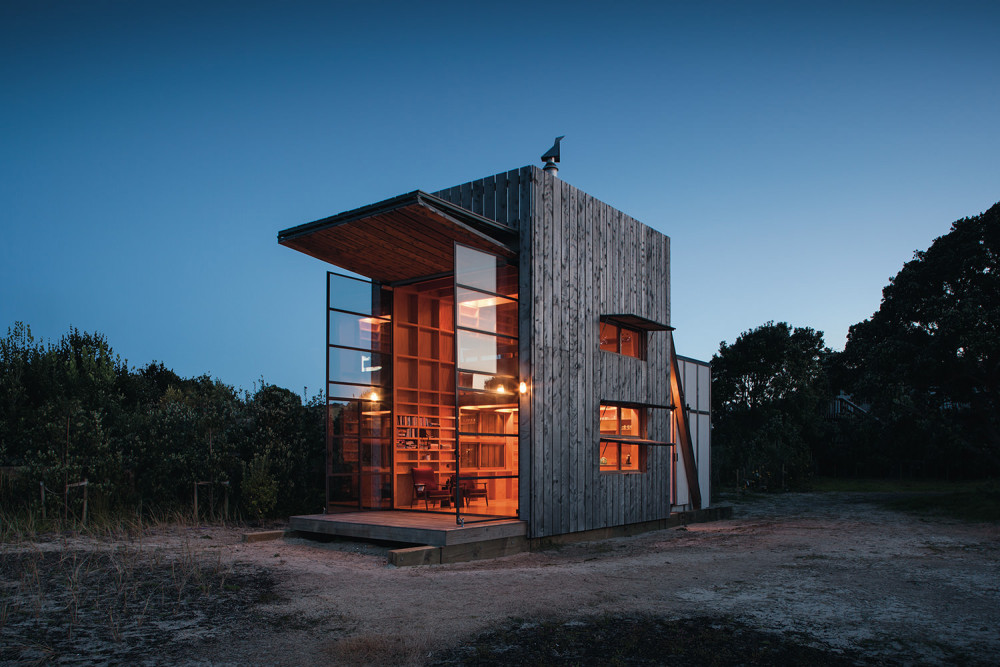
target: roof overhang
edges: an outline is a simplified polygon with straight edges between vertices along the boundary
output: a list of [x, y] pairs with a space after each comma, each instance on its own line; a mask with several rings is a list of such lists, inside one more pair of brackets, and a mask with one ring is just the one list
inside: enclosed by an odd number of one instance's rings
[[611, 315], [602, 315], [600, 319], [622, 325], [636, 330], [655, 331], [673, 331], [674, 327], [664, 324], [633, 314], [615, 314]]
[[454, 267], [454, 242], [513, 259], [517, 258], [518, 234], [516, 230], [479, 215], [422, 191], [416, 191], [337, 215], [283, 230], [277, 235], [280, 244], [377, 281], [387, 283], [452, 272]]

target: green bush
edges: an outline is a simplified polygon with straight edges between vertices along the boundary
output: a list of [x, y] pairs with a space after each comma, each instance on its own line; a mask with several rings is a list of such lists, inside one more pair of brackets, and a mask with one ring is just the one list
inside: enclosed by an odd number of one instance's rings
[[[55, 343], [35, 341], [28, 326], [17, 322], [0, 341], [0, 468], [10, 471], [0, 485], [0, 503], [7, 512], [41, 513], [40, 482], [47, 488], [46, 507], [48, 517], [62, 515], [64, 486], [88, 479], [91, 506], [112, 513], [144, 512], [162, 514], [190, 511], [194, 482], [230, 483], [234, 509], [257, 517], [312, 512], [323, 503], [324, 399], [320, 394], [305, 405], [297, 394], [262, 381], [255, 393], [243, 392], [208, 376], [183, 379], [157, 361], [133, 370], [113, 352], [104, 336], [72, 330]], [[71, 512], [80, 501], [71, 495]]]
[[271, 512], [277, 504], [278, 494], [278, 484], [271, 473], [271, 463], [268, 455], [257, 454], [249, 464], [244, 464], [244, 473], [241, 485], [241, 493], [244, 504], [250, 513], [260, 521]]

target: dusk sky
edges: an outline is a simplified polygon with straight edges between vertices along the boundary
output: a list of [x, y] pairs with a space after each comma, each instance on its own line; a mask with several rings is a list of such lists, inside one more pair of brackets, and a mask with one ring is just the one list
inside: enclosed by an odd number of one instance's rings
[[957, 219], [978, 214], [1000, 200], [1000, 3], [992, 2], [565, 2], [61, 2], [2, 0], [0, 21], [0, 334], [18, 320], [30, 325], [35, 337], [56, 340], [72, 326], [102, 333], [132, 367], [158, 359], [184, 377], [206, 373], [247, 390], [261, 380], [313, 395], [324, 385], [325, 273], [331, 266], [276, 244], [277, 231], [416, 189], [433, 191], [538, 161], [556, 135], [564, 135], [560, 178], [672, 237], [672, 317], [679, 354], [705, 359], [746, 330], [771, 320], [821, 329], [830, 348], [842, 349], [849, 326], [873, 314], [890, 277]]

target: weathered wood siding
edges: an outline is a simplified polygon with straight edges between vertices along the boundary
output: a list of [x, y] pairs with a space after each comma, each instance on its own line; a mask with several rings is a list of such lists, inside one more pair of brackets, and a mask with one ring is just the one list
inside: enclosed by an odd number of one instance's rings
[[531, 201], [533, 178], [533, 172], [541, 172], [533, 167], [523, 167], [518, 169], [477, 180], [433, 193], [433, 195], [490, 219], [517, 229], [522, 228], [522, 222], [528, 220], [532, 211]]
[[[635, 314], [666, 325], [670, 323], [669, 238], [540, 169], [530, 168], [533, 188], [531, 221], [521, 226], [522, 308], [528, 319], [522, 319], [522, 349], [527, 348], [532, 390], [526, 401], [528, 424], [522, 440], [524, 466], [521, 481], [527, 495], [522, 505], [522, 518], [529, 517], [532, 538], [666, 518], [670, 512], [672, 449], [649, 446], [646, 472], [634, 474], [601, 473], [599, 469], [599, 409], [601, 401], [634, 402], [661, 406], [669, 403], [669, 337], [664, 333], [648, 333], [648, 353], [646, 361], [599, 351], [599, 316], [610, 314]], [[649, 410], [648, 436], [655, 440], [670, 441], [669, 410]]]
[[[599, 316], [611, 314], [635, 314], [666, 325], [670, 322], [669, 238], [538, 168], [527, 167], [433, 193], [450, 202], [520, 230], [520, 376], [529, 380], [530, 391], [522, 399], [519, 413], [520, 517], [529, 521], [529, 536], [535, 538], [666, 518], [671, 510], [672, 448], [649, 447], [646, 472], [633, 474], [601, 473], [599, 467], [599, 409], [602, 401], [669, 405], [669, 338], [665, 332], [649, 333], [646, 361], [599, 350]], [[671, 441], [669, 410], [651, 409], [647, 430], [650, 440]]]

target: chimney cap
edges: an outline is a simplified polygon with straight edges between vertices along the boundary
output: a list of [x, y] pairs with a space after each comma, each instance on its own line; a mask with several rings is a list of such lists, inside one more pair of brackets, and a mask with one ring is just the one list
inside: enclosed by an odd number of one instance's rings
[[544, 164], [544, 170], [553, 172], [554, 175], [558, 173], [558, 168], [555, 163], [560, 162], [560, 142], [566, 135], [557, 136], [552, 147], [540, 157]]

